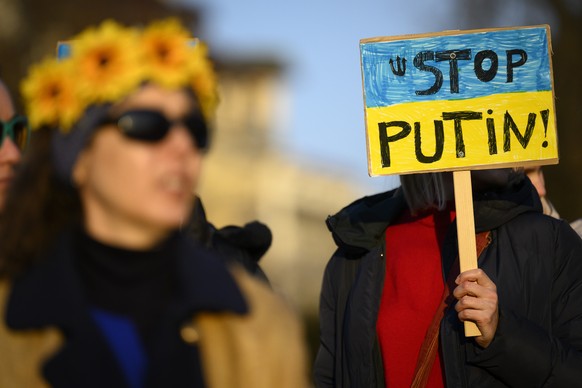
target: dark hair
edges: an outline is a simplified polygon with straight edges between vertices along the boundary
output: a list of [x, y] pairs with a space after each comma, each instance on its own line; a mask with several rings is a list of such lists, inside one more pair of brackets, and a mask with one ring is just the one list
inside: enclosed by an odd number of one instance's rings
[[426, 209], [435, 208], [442, 211], [446, 206], [447, 200], [447, 191], [444, 176], [448, 173], [438, 172], [436, 173], [425, 173], [405, 175], [400, 175], [400, 180], [404, 195], [409, 208], [413, 214]]
[[57, 234], [70, 225], [81, 222], [82, 216], [82, 209], [79, 196], [76, 190], [56, 177], [53, 166], [51, 154], [51, 130], [47, 128], [33, 132], [30, 147], [24, 155], [15, 178], [10, 187], [0, 222], [0, 277], [11, 277], [24, 269], [36, 259], [42, 251], [47, 249]]

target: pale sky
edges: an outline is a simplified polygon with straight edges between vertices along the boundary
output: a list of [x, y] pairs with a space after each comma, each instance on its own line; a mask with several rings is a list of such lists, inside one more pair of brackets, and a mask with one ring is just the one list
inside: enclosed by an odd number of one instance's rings
[[275, 125], [276, 142], [290, 159], [336, 173], [341, 172], [371, 186], [371, 190], [389, 188], [395, 184], [394, 177], [368, 177], [366, 156], [365, 133], [359, 50], [359, 39], [372, 37], [432, 32], [459, 28], [449, 9], [450, 0], [406, 0], [402, 1], [382, 0], [300, 0], [281, 2], [270, 0], [182, 0], [197, 7], [201, 11], [202, 21], [201, 36], [209, 43], [213, 54], [238, 58], [256, 55], [276, 58], [284, 64], [287, 71], [285, 81], [289, 91], [285, 99], [287, 116]]

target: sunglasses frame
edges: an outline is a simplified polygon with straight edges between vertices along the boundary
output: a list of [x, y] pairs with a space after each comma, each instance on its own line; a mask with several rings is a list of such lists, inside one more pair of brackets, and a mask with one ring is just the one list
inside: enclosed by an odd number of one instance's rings
[[[0, 147], [3, 145], [5, 137], [9, 137], [18, 148], [20, 151], [24, 151], [28, 146], [30, 139], [31, 132], [28, 124], [28, 120], [25, 116], [19, 115], [14, 115], [10, 120], [6, 121], [0, 121], [2, 128], [2, 132], [0, 140]], [[14, 129], [16, 125], [21, 125], [24, 129], [26, 134], [25, 143], [20, 145], [16, 138]]]
[[[209, 132], [208, 127], [204, 119], [200, 113], [193, 113], [179, 119], [174, 120], [170, 120], [161, 111], [150, 109], [132, 109], [113, 117], [106, 118], [100, 125], [113, 124], [117, 126], [123, 135], [136, 140], [148, 142], [158, 142], [165, 138], [171, 129], [176, 125], [181, 124], [187, 129], [195, 142], [196, 147], [201, 150], [208, 150], [209, 140]], [[145, 129], [138, 127], [147, 120], [150, 127]]]

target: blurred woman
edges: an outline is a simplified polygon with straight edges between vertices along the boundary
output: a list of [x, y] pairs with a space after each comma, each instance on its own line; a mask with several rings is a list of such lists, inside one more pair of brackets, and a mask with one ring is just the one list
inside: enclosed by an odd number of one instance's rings
[[188, 32], [174, 20], [155, 23], [144, 29], [125, 28], [110, 20], [70, 40], [70, 57], [60, 61], [48, 60], [32, 69], [22, 88], [32, 128], [37, 129], [30, 153], [8, 199], [7, 216], [11, 223], [1, 225], [0, 309], [3, 313], [0, 328], [0, 386], [106, 387], [306, 387], [301, 328], [295, 316], [263, 283], [250, 278], [242, 268], [229, 268], [179, 231], [192, 211], [194, 194], [209, 136], [208, 129], [216, 104], [216, 80], [202, 43], [189, 38]]
[[13, 103], [8, 90], [0, 79], [0, 123], [2, 127], [2, 132], [0, 140], [0, 214], [3, 210], [6, 195], [15, 173], [15, 166], [19, 163], [22, 152], [28, 144], [29, 131], [25, 116], [15, 115], [15, 111]]
[[[541, 166], [535, 166], [531, 167], [525, 168], [525, 173], [536, 189], [543, 207], [543, 213], [559, 220], [561, 217], [551, 201], [548, 199], [545, 183], [544, 174]], [[578, 218], [570, 223], [570, 225], [578, 234], [582, 239], [582, 218]]]

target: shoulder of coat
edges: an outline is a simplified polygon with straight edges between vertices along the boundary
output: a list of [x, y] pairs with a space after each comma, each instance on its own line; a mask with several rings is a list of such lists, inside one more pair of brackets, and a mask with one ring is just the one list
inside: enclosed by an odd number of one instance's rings
[[248, 311], [245, 315], [229, 312], [209, 312], [197, 314], [191, 322], [183, 327], [183, 334], [187, 332], [198, 345], [202, 356], [204, 375], [211, 387], [251, 387], [255, 388], [270, 387], [294, 388], [308, 386], [306, 346], [303, 325], [298, 314], [286, 299], [272, 290], [268, 285], [248, 274], [243, 267], [236, 265], [230, 269], [248, 306]]
[[1, 316], [0, 325], [0, 367], [0, 387], [26, 387], [37, 388], [49, 386], [40, 375], [44, 362], [58, 351], [63, 342], [63, 336], [59, 330], [51, 327], [43, 329], [25, 330], [13, 330], [8, 327], [5, 320], [7, 303], [10, 294], [11, 284], [6, 280], [0, 280], [0, 312]]

